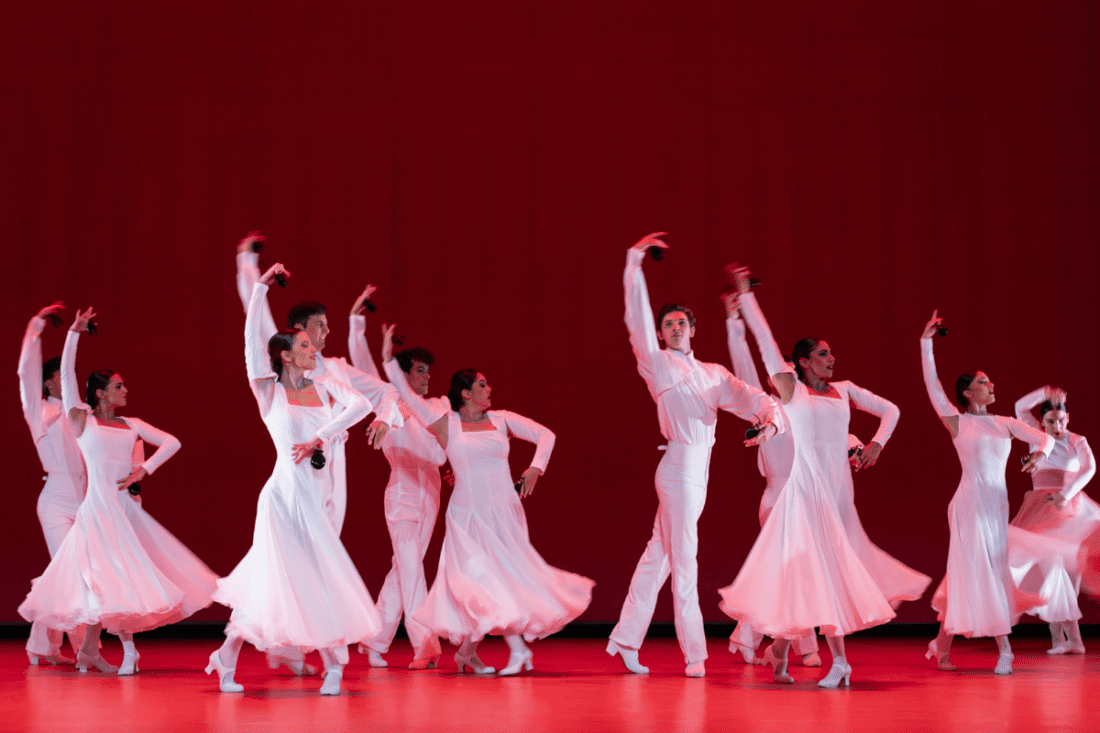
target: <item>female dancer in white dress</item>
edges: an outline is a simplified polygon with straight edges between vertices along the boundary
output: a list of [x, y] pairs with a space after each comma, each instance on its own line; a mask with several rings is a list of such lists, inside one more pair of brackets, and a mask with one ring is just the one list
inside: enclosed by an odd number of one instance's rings
[[[37, 512], [50, 556], [54, 556], [72, 525], [85, 493], [86, 476], [83, 462], [70, 421], [65, 418], [61, 397], [60, 357], [54, 357], [43, 363], [42, 334], [48, 317], [55, 317], [64, 307], [63, 303], [58, 302], [41, 310], [28, 324], [23, 340], [18, 367], [21, 406], [41, 464], [47, 475], [37, 503]], [[60, 653], [64, 633], [36, 621], [32, 626], [26, 649], [30, 663], [73, 664], [74, 660]], [[69, 631], [69, 637], [74, 653], [81, 648], [83, 636], [82, 626]]]
[[[445, 449], [457, 480], [446, 511], [446, 531], [436, 577], [423, 606], [412, 614], [418, 622], [460, 647], [454, 658], [460, 672], [466, 667], [481, 675], [495, 672], [476, 656], [477, 645], [486, 634], [502, 635], [510, 650], [507, 666], [498, 673], [506, 676], [533, 669], [532, 653], [524, 642], [554, 634], [588, 608], [593, 580], [549, 566], [530, 543], [525, 515], [520, 499], [530, 496], [540, 475], [544, 472], [555, 441], [554, 433], [540, 424], [509, 411], [489, 410], [491, 389], [483, 375], [468, 369], [454, 374], [448, 396], [452, 410], [442, 413], [411, 388], [392, 353], [393, 326], [385, 327], [382, 355], [387, 376], [400, 390], [403, 402]], [[509, 439], [512, 435], [536, 444], [535, 456], [519, 482], [519, 494], [510, 476], [508, 460]]]
[[1008, 503], [1005, 472], [1013, 438], [1041, 447], [1039, 451], [1032, 452], [1022, 470], [1031, 472], [1042, 455], [1049, 455], [1056, 443], [1053, 438], [1012, 418], [989, 414], [986, 407], [994, 402], [994, 385], [983, 371], [968, 372], [956, 381], [956, 395], [963, 414], [949, 401], [936, 374], [932, 338], [942, 321], [934, 312], [921, 337], [922, 370], [926, 387], [935, 411], [952, 437], [964, 473], [948, 508], [950, 539], [946, 573], [931, 602], [942, 624], [938, 637], [929, 644], [927, 658], [936, 657], [940, 670], [956, 669], [948, 660], [951, 642], [957, 633], [970, 637], [996, 637], [999, 652], [995, 674], [1011, 674], [1013, 657], [1008, 637], [1016, 618], [1027, 608], [1039, 605], [1038, 599], [1024, 600], [1014, 582], [1009, 566], [1010, 529], [1008, 523]]
[[[1041, 429], [1056, 441], [1050, 456], [1041, 460], [1032, 476], [1034, 490], [1026, 493], [1023, 503], [1011, 524], [1038, 534], [1059, 538], [1080, 547], [1100, 528], [1100, 505], [1082, 491], [1097, 470], [1094, 457], [1085, 437], [1068, 431], [1069, 416], [1064, 390], [1047, 386], [1029, 393], [1016, 402], [1015, 411], [1018, 419], [1033, 428]], [[1082, 575], [1058, 564], [1047, 576], [1040, 594], [1047, 603], [1029, 611], [1050, 623], [1052, 647], [1047, 654], [1083, 654], [1085, 650], [1078, 623], [1082, 615], [1077, 601]], [[1032, 411], [1038, 405], [1040, 409], [1040, 420], [1036, 421]], [[1037, 450], [1039, 446], [1032, 443], [1030, 450]]]
[[[43, 575], [34, 581], [32, 589], [18, 611], [24, 618], [67, 631], [86, 624], [86, 633], [76, 664], [82, 672], [93, 666], [101, 671], [129, 675], [138, 671], [139, 656], [131, 635], [180, 620], [209, 605], [217, 576], [145, 511], [126, 489], [158, 468], [180, 448], [179, 440], [133, 417], [119, 417], [114, 412], [127, 404], [127, 390], [119, 373], [99, 370], [90, 375], [85, 392], [86, 403], [79, 400], [74, 366], [79, 336], [96, 314], [90, 309], [79, 313], [65, 341], [61, 367], [63, 408], [70, 420], [87, 469], [88, 489], [73, 524]], [[97, 648], [102, 628], [121, 638], [125, 654], [121, 668], [107, 663]], [[160, 447], [152, 457], [134, 468], [134, 447], [139, 439]]]
[[[900, 415], [895, 405], [849, 382], [825, 382], [833, 373], [834, 359], [826, 341], [805, 338], [794, 348], [794, 369], [783, 359], [749, 285], [748, 269], [738, 268], [737, 279], [743, 315], [757, 343], [790, 422], [795, 452], [791, 473], [734, 584], [722, 590], [722, 609], [730, 616], [751, 625], [754, 630], [777, 639], [763, 656], [775, 669], [775, 681], [794, 682], [785, 669], [790, 640], [806, 637], [817, 626], [826, 635], [833, 658], [832, 668], [818, 685], [831, 688], [849, 680], [851, 669], [845, 656], [844, 635], [887, 622], [894, 617], [893, 607], [903, 600], [918, 599], [931, 580], [902, 564], [871, 543], [863, 529], [854, 506], [854, 491], [848, 457], [848, 423], [852, 405], [883, 418], [871, 444], [861, 453], [857, 469], [874, 466]], [[812, 543], [817, 551], [805, 552], [806, 543]]]
[[[260, 345], [261, 315], [269, 285], [276, 273], [286, 274], [280, 263], [269, 269], [254, 287], [245, 324], [245, 355], [249, 382], [277, 451], [275, 469], [259, 495], [252, 547], [230, 575], [218, 581], [215, 600], [233, 609], [224, 644], [210, 655], [207, 674], [217, 670], [221, 692], [242, 692], [244, 687], [234, 681], [237, 658], [245, 640], [262, 651], [292, 648], [302, 652], [319, 650], [326, 670], [321, 695], [339, 695], [348, 645], [379, 631], [380, 621], [372, 600], [323, 505], [331, 490], [332, 475], [304, 461], [371, 412], [371, 402], [332, 374], [310, 380], [303, 375], [316, 365], [315, 350], [306, 331], [281, 331], [270, 338], [266, 351]], [[345, 409], [335, 416], [331, 401], [339, 402]]]

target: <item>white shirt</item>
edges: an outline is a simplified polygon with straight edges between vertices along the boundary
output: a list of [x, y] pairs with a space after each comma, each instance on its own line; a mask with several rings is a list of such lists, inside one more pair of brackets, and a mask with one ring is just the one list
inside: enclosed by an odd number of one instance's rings
[[64, 497], [78, 503], [83, 500], [85, 467], [71, 424], [64, 412], [61, 400], [53, 397], [43, 399], [41, 335], [46, 323], [44, 319], [35, 317], [28, 324], [22, 344], [18, 368], [20, 395], [23, 412], [43, 468], [48, 473], [63, 473], [74, 477], [74, 483], [79, 493], [71, 497]]
[[697, 360], [692, 353], [659, 348], [653, 315], [641, 266], [645, 253], [631, 248], [627, 254], [627, 262], [624, 274], [625, 320], [639, 371], [657, 405], [661, 433], [669, 441], [688, 445], [709, 446], [714, 444], [718, 409], [726, 410], [747, 420], [755, 418], [763, 422], [772, 422], [782, 434], [785, 430], [785, 424], [772, 399], [761, 391], [747, 385], [720, 365]]

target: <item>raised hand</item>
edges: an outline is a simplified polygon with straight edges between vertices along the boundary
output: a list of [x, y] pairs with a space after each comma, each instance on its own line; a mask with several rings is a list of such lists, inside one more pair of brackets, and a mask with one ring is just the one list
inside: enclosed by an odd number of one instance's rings
[[38, 312], [37, 317], [43, 319], [47, 319], [51, 316], [57, 316], [55, 315], [66, 307], [62, 301], [58, 301], [42, 309]]
[[383, 362], [387, 362], [393, 360], [393, 337], [396, 324], [385, 325], [384, 323], [381, 328], [383, 337], [381, 354]]
[[735, 292], [723, 292], [720, 296], [724, 306], [727, 318], [739, 317], [740, 308], [739, 293]]
[[95, 319], [97, 315], [91, 307], [82, 312], [78, 308], [75, 321], [69, 330], [77, 332], [87, 332], [89, 322]]
[[923, 339], [928, 339], [935, 335], [937, 327], [941, 325], [944, 319], [938, 317], [938, 310], [934, 310], [932, 317], [926, 325], [921, 337]]
[[270, 286], [275, 279], [275, 275], [282, 275], [288, 279], [291, 275], [290, 271], [286, 270], [282, 263], [276, 263], [267, 270], [260, 279], [260, 282], [266, 285]]
[[363, 292], [359, 296], [354, 303], [351, 310], [350, 315], [354, 316], [363, 314], [366, 307], [365, 303], [377, 289], [374, 285], [368, 284]]
[[1054, 404], [1065, 404], [1068, 395], [1067, 395], [1066, 391], [1058, 387], [1047, 386], [1045, 389], [1045, 396], [1047, 400]]
[[254, 230], [249, 232], [239, 243], [237, 249], [238, 254], [244, 252], [252, 251], [254, 242], [265, 242], [266, 238], [258, 231]]
[[634, 244], [632, 248], [637, 250], [644, 251], [653, 245], [665, 250], [670, 246], [658, 237], [667, 235], [667, 232], [661, 232], [654, 232], [647, 235]]
[[725, 267], [725, 271], [731, 282], [737, 289], [738, 294], [742, 295], [751, 291], [751, 270], [734, 262], [729, 264]]

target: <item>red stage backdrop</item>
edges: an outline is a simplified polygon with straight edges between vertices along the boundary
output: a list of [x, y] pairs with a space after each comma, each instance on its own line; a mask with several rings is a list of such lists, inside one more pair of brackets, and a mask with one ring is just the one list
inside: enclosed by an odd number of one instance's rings
[[[184, 449], [145, 484], [144, 506], [220, 574], [228, 573], [250, 545], [256, 498], [275, 456], [246, 383], [242, 347], [243, 312], [234, 287], [234, 245], [251, 228], [269, 235], [267, 262], [283, 261], [294, 274], [288, 289], [271, 294], [277, 318], [300, 298], [326, 302], [333, 328], [328, 355], [346, 355], [347, 310], [367, 282], [380, 286], [368, 332], [377, 355], [379, 325], [387, 320], [437, 355], [432, 393], [442, 393], [455, 369], [474, 367], [488, 375], [497, 405], [551, 426], [559, 438], [547, 474], [526, 506], [534, 544], [550, 562], [598, 581], [586, 621], [615, 620], [653, 522], [659, 435], [654, 405], [637, 373], [623, 324], [621, 275], [627, 247], [647, 231], [669, 230], [667, 258], [645, 266], [655, 307], [678, 298], [698, 314], [697, 356], [729, 365], [719, 292], [727, 261], [747, 262], [764, 282], [758, 295], [783, 350], [808, 334], [829, 340], [837, 355], [837, 373], [898, 403], [903, 416], [877, 467], [855, 477], [858, 508], [874, 542], [939, 582], [948, 552], [946, 509], [960, 473], [954, 449], [924, 395], [917, 337], [935, 307], [952, 332], [935, 346], [948, 390], [956, 374], [979, 367], [993, 376], [1002, 415], [1024, 392], [1051, 382], [1069, 389], [1074, 429], [1099, 441], [1094, 247], [1098, 232], [1097, 9], [1089, 2], [760, 3], [756, 2], [346, 2], [138, 3], [20, 3], [7, 8], [0, 60], [5, 111], [0, 117], [0, 228], [5, 256], [2, 439], [8, 453], [0, 566], [0, 621], [17, 621], [16, 607], [49, 559], [34, 512], [42, 474], [19, 409], [15, 368], [23, 327], [39, 308], [57, 300], [98, 309], [101, 334], [81, 343], [79, 372], [110, 366], [126, 376], [132, 413], [180, 437]], [[740, 437], [744, 423], [723, 415], [700, 527], [700, 595], [706, 620], [722, 621], [716, 589], [732, 582], [758, 531], [757, 506], [764, 483]], [[372, 592], [378, 590], [391, 559], [381, 502], [388, 466], [356, 429], [349, 447], [349, 512], [342, 537]], [[933, 621], [929, 595], [900, 609], [900, 621]], [[1012, 459], [1008, 481], [1014, 510], [1029, 485]], [[47, 329], [46, 357], [60, 352], [64, 333]], [[876, 421], [860, 414], [852, 429], [869, 440]], [[512, 460], [517, 475], [533, 452], [517, 443]], [[434, 577], [443, 516], [427, 564]], [[655, 619], [672, 618], [667, 592]], [[217, 606], [197, 618], [227, 618]]]

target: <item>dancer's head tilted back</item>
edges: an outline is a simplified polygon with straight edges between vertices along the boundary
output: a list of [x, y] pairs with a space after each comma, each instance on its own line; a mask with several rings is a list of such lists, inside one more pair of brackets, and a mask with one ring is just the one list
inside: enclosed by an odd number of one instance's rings
[[983, 408], [995, 401], [994, 390], [994, 385], [987, 375], [981, 371], [971, 371], [960, 375], [956, 381], [956, 397], [959, 407], [964, 411], [969, 411], [972, 405], [978, 408]]
[[301, 371], [316, 368], [316, 354], [318, 350], [313, 344], [307, 330], [292, 330], [288, 329], [277, 333], [270, 338], [268, 344], [268, 353], [272, 369], [278, 378], [282, 377], [285, 368], [288, 364]]
[[458, 411], [466, 404], [473, 410], [484, 411], [489, 409], [491, 402], [491, 390], [484, 375], [472, 369], [465, 369], [457, 372], [453, 375], [447, 395], [453, 410]]
[[808, 385], [814, 376], [819, 382], [833, 377], [835, 359], [827, 342], [814, 338], [804, 338], [796, 343], [792, 350], [792, 360], [799, 380]]
[[323, 351], [329, 330], [325, 305], [312, 301], [303, 301], [291, 307], [287, 316], [287, 327], [292, 330], [300, 330], [306, 332], [317, 352]]
[[403, 350], [395, 354], [395, 358], [403, 372], [405, 372], [407, 382], [414, 392], [421, 396], [426, 396], [429, 389], [430, 367], [434, 362], [434, 355], [422, 347], [411, 347]]
[[61, 380], [60, 376], [61, 356], [49, 358], [42, 364], [42, 398], [46, 399], [50, 397], [61, 399]]
[[690, 309], [679, 303], [667, 303], [659, 311], [657, 322], [659, 338], [669, 348], [686, 353], [691, 350], [690, 340], [695, 334], [696, 318]]
[[86, 403], [94, 410], [101, 406], [112, 410], [117, 407], [126, 406], [128, 391], [123, 382], [121, 375], [109, 369], [107, 370], [97, 370], [90, 375], [86, 383], [85, 398]]

